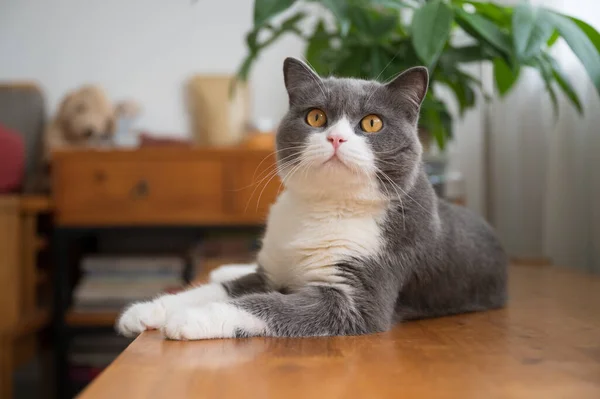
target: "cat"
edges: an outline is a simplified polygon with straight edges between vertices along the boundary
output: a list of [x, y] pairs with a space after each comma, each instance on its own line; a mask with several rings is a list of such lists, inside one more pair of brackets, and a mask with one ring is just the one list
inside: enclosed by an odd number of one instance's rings
[[428, 89], [428, 70], [423, 67], [410, 68], [388, 83], [346, 78], [320, 78], [305, 62], [287, 57], [283, 67], [285, 85], [289, 96], [289, 110], [280, 124], [276, 137], [279, 174], [284, 184], [284, 190], [271, 207], [257, 263], [249, 274], [236, 272], [237, 278], [208, 284], [134, 305], [125, 310], [117, 322], [117, 331], [131, 337], [148, 329], [161, 329], [167, 338], [178, 340], [259, 336], [290, 337], [354, 335], [384, 332], [398, 321], [436, 317], [503, 307], [506, 301], [507, 257], [491, 227], [469, 210], [438, 199], [425, 173], [417, 130], [420, 108]]

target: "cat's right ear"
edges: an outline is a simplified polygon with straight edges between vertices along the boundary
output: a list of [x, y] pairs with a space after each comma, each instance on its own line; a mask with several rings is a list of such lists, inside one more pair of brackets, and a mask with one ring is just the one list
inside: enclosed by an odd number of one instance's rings
[[300, 60], [292, 57], [289, 57], [284, 60], [283, 67], [284, 80], [290, 101], [292, 103], [300, 91], [304, 88], [314, 85], [321, 85], [322, 83], [320, 78], [307, 64]]

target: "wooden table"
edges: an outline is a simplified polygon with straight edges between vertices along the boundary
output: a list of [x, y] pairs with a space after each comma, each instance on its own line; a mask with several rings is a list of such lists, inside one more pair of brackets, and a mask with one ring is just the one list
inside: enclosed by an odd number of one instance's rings
[[600, 278], [551, 267], [515, 266], [511, 268], [510, 303], [507, 309], [401, 324], [389, 332], [370, 336], [296, 339], [252, 338], [185, 342], [164, 341], [158, 332], [143, 333], [82, 395], [82, 399], [109, 398], [355, 398], [395, 397], [400, 398], [600, 398]]

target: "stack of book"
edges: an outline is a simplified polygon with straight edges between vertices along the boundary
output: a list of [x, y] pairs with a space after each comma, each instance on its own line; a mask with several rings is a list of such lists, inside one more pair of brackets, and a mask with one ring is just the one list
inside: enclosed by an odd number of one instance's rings
[[180, 290], [184, 283], [183, 277], [185, 262], [183, 258], [166, 256], [155, 257], [88, 256], [82, 260], [81, 268], [83, 275], [74, 292], [73, 299], [73, 306], [76, 311], [95, 312], [118, 311], [132, 302], [150, 299], [162, 293]]

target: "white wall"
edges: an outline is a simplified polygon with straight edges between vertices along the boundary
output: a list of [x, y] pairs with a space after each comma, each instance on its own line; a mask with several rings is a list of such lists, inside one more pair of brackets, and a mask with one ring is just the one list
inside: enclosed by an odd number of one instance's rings
[[[44, 89], [50, 112], [54, 111], [57, 104], [66, 91], [85, 83], [95, 83], [103, 86], [113, 99], [132, 98], [143, 104], [144, 112], [138, 126], [155, 132], [174, 135], [185, 135], [188, 131], [187, 122], [182, 99], [183, 82], [194, 73], [233, 73], [245, 54], [244, 34], [251, 28], [253, 1], [249, 0], [49, 0], [0, 0], [0, 80], [31, 79], [38, 81]], [[285, 111], [287, 100], [282, 83], [281, 64], [286, 55], [302, 55], [302, 43], [297, 39], [288, 35], [261, 57], [252, 75], [253, 99], [253, 116], [279, 118]]]
[[[251, 27], [253, 0], [0, 0], [0, 80], [32, 79], [41, 83], [48, 101], [48, 111], [52, 114], [63, 95], [69, 90], [85, 83], [95, 83], [103, 86], [113, 99], [133, 98], [142, 104], [144, 112], [137, 126], [155, 133], [185, 137], [189, 130], [183, 102], [182, 88], [186, 79], [195, 73], [233, 73], [245, 54], [245, 35]], [[285, 36], [261, 56], [251, 76], [253, 117], [279, 120], [288, 106], [281, 71], [282, 60], [287, 56], [301, 56], [304, 45], [294, 36]], [[465, 120], [457, 123], [456, 166], [466, 178], [467, 201], [470, 207], [479, 212], [483, 210], [482, 135], [482, 121], [480, 111], [471, 111]]]

